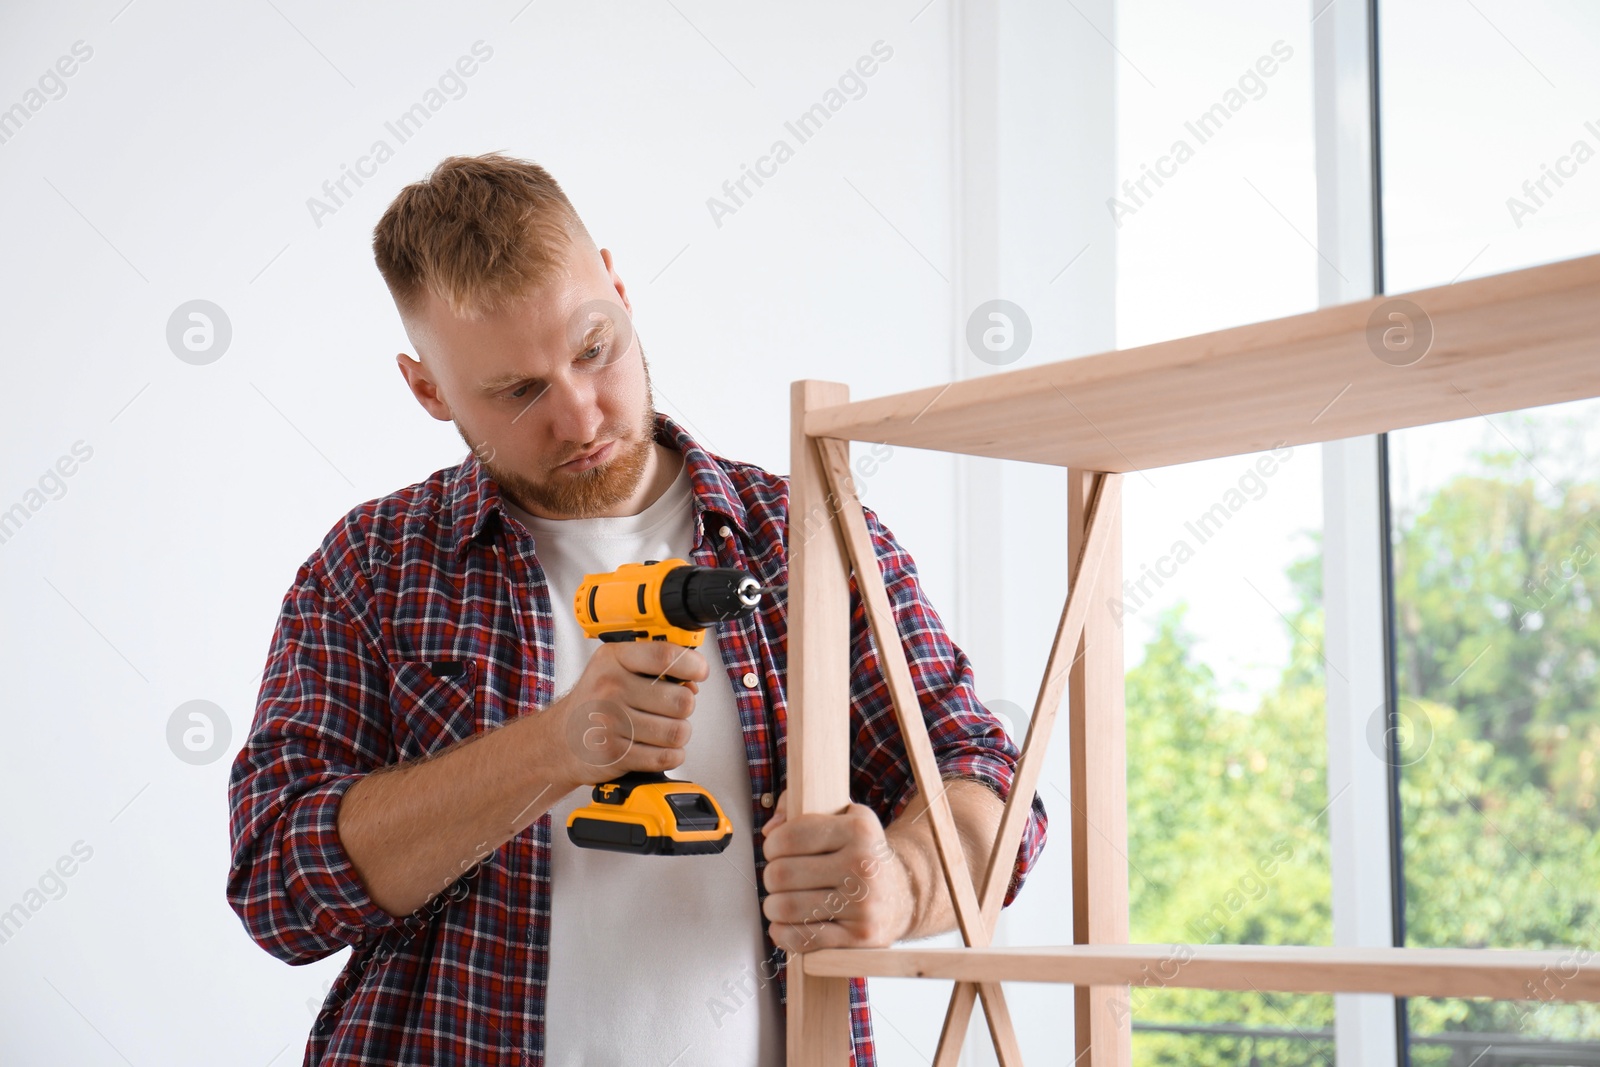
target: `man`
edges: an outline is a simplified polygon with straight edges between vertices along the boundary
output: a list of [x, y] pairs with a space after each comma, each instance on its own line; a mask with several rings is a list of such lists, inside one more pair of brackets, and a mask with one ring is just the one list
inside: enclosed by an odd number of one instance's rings
[[[396, 360], [413, 396], [432, 417], [453, 422], [471, 452], [460, 464], [348, 512], [301, 567], [283, 602], [249, 740], [232, 766], [230, 902], [258, 944], [293, 965], [354, 947], [313, 1028], [305, 1064], [782, 1064], [787, 952], [834, 946], [880, 946], [954, 929], [953, 914], [858, 591], [852, 578], [851, 797], [846, 812], [784, 818], [786, 601], [772, 593], [754, 615], [713, 626], [700, 650], [655, 642], [605, 644], [585, 637], [570, 605], [582, 575], [652, 558], [745, 569], [769, 587], [787, 582], [787, 478], [712, 454], [653, 406], [648, 368], [610, 251], [597, 248], [556, 182], [538, 165], [496, 155], [450, 158], [398, 195], [375, 228], [374, 253], [417, 355]], [[912, 560], [870, 509], [864, 509], [954, 816], [972, 867], [981, 871], [1013, 779], [1018, 750], [974, 694], [971, 668], [922, 592]], [[722, 855], [640, 856], [576, 848], [564, 831], [567, 813], [589, 801], [590, 786], [630, 770], [667, 770], [709, 788], [735, 826]], [[1004, 901], [1009, 905], [1045, 843], [1046, 813], [1036, 794]], [[854, 1064], [874, 1064], [865, 980], [850, 984]]]

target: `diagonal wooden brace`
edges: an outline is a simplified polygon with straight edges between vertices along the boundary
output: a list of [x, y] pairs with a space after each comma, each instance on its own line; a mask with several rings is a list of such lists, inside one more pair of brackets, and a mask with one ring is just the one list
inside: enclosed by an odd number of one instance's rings
[[[1063, 609], [1000, 825], [996, 846], [985, 870], [980, 909], [981, 945], [990, 944], [1009, 880], [1011, 862], [1019, 846], [1072, 663], [1067, 660], [1079, 642], [1109, 540], [1110, 517], [1118, 514], [1121, 506], [1121, 474], [1098, 473], [1088, 505], [1085, 536]], [[958, 982], [954, 985], [933, 1067], [955, 1067], [970, 1020], [975, 992], [982, 992], [976, 983]], [[985, 1011], [989, 1014], [989, 1001], [985, 997]]]
[[[934, 838], [964, 941], [968, 946], [987, 947], [995, 921], [982, 922], [979, 902], [944, 789], [883, 580], [849, 468], [848, 443], [838, 439], [814, 438], [819, 463], [827, 478], [841, 532], [858, 583], [919, 791], [928, 798]], [[992, 1036], [1003, 1067], [1021, 1067], [1021, 1055], [1000, 983], [980, 983], [976, 988], [982, 996]], [[1021, 827], [1011, 847], [1014, 854]]]

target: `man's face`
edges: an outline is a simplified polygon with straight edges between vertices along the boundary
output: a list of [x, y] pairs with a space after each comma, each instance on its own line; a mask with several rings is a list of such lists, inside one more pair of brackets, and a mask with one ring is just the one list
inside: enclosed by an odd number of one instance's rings
[[[576, 248], [562, 277], [477, 322], [459, 318], [431, 292], [419, 314], [405, 317], [406, 328], [420, 359], [399, 355], [400, 368], [418, 401], [437, 418], [451, 421], [489, 474], [516, 503], [537, 516], [562, 519], [603, 514], [634, 494], [646, 471], [653, 451], [654, 411], [647, 363], [631, 324], [631, 308], [608, 252], [589, 245]], [[579, 470], [567, 462], [603, 447], [608, 450], [600, 462]]]

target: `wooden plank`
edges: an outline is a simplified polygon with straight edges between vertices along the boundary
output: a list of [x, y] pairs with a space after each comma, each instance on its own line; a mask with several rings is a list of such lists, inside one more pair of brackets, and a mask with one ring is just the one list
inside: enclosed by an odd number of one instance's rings
[[975, 990], [979, 987], [974, 983], [956, 982], [952, 988], [950, 1001], [947, 1007], [932, 1067], [958, 1067], [961, 1054], [961, 1045], [968, 1030], [975, 997]]
[[[1022, 1055], [1002, 986], [998, 981], [972, 984], [968, 986], [977, 988], [982, 998], [991, 1038], [1001, 1067], [1023, 1067]], [[982, 948], [989, 947], [985, 944], [973, 947]]]
[[[1089, 597], [1083, 629], [1069, 674], [1069, 712], [1074, 942], [1089, 945], [1121, 944], [1129, 940], [1129, 912], [1123, 650], [1122, 628], [1111, 612], [1109, 597]], [[1090, 1067], [1131, 1067], [1131, 1023], [1126, 985], [1080, 985], [1074, 990], [1077, 1055]], [[1088, 583], [1082, 572], [1094, 473], [1070, 470], [1068, 494], [1069, 587]], [[1116, 507], [1103, 510], [1096, 519], [1106, 538], [1097, 579], [1101, 588], [1118, 589], [1121, 581], [1122, 518], [1119, 498]]]
[[[847, 401], [848, 387], [835, 383], [801, 379], [791, 384], [791, 463], [788, 522], [789, 596], [787, 763], [786, 808], [791, 817], [804, 813], [840, 813], [849, 806], [849, 608], [848, 571], [825, 478], [812, 443], [803, 430], [806, 411], [820, 405]], [[848, 976], [819, 976], [806, 965], [808, 953], [787, 953], [786, 1062], [792, 1067], [836, 1067], [852, 1062]]]
[[1022, 748], [1012, 790], [1002, 819], [998, 845], [985, 872], [981, 906], [985, 928], [992, 935], [1008, 885], [1014, 859], [1031, 812], [1031, 799], [1037, 788], [1063, 696], [1068, 687], [1070, 670], [1074, 665], [1090, 610], [1093, 591], [1111, 553], [1121, 553], [1116, 540], [1120, 532], [1121, 496], [1121, 474], [1101, 474], [1087, 513], [1088, 534], [1077, 543], [1076, 562], [1069, 564], [1070, 584]]
[[[991, 942], [1009, 880], [1012, 866], [1027, 821], [1064, 692], [1103, 561], [1113, 523], [1107, 516], [1121, 515], [1121, 474], [1100, 474], [1096, 479], [1087, 519], [1088, 531], [1081, 543], [1076, 564], [1069, 564], [1069, 572], [1078, 576], [1069, 589], [1047, 661], [1000, 824], [996, 845], [990, 856], [979, 893], [984, 946]], [[960, 1043], [966, 1032], [977, 986], [958, 982], [953, 988], [933, 1067], [955, 1067]]]
[[[831, 500], [836, 501], [838, 521], [891, 697], [891, 702], [910, 762], [918, 792], [929, 799], [927, 811], [941, 868], [966, 945], [987, 946], [992, 937], [981, 928], [979, 903], [958, 831], [950, 808], [902, 642], [850, 468], [848, 443], [834, 439], [815, 439], [819, 462], [826, 476]], [[1001, 986], [993, 982], [982, 989], [986, 1015], [1002, 1067], [1021, 1067], [1021, 1055]]]
[[1134, 984], [1148, 986], [1302, 993], [1388, 993], [1401, 996], [1600, 1001], [1600, 959], [1594, 950], [1578, 948], [1536, 951], [1451, 948], [1354, 948], [1311, 946], [1193, 945], [1137, 945], [960, 948], [829, 949], [807, 955], [814, 973], [893, 977], [918, 977], [975, 982], [1004, 980], [1092, 985]]
[[1434, 334], [1429, 351], [1415, 363], [1399, 366], [1416, 351], [1393, 353], [1369, 341], [1369, 319], [1398, 298], [1386, 296], [1166, 342], [1004, 372], [816, 410], [807, 414], [807, 434], [1108, 471], [1124, 472], [1467, 418], [1600, 395], [1600, 255], [1594, 255], [1400, 295], [1421, 309]]
[[850, 469], [847, 442], [830, 439], [815, 440], [831, 497], [836, 500], [843, 539], [862, 600], [917, 789], [929, 802], [927, 810], [935, 843], [960, 930], [966, 943], [972, 944], [977, 930], [979, 908], [972, 878], [947, 798], [905, 653]]

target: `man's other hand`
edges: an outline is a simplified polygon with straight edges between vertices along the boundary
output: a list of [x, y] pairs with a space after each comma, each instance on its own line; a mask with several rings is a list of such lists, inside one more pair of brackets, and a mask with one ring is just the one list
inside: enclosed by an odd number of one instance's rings
[[771, 921], [770, 934], [777, 947], [801, 953], [821, 948], [887, 947], [902, 938], [913, 927], [915, 903], [909, 872], [889, 842], [875, 812], [867, 806], [854, 803], [838, 814], [810, 813], [787, 818], [785, 790], [776, 801], [776, 813], [764, 829], [763, 849], [767, 862], [762, 879], [768, 892], [762, 912]]

